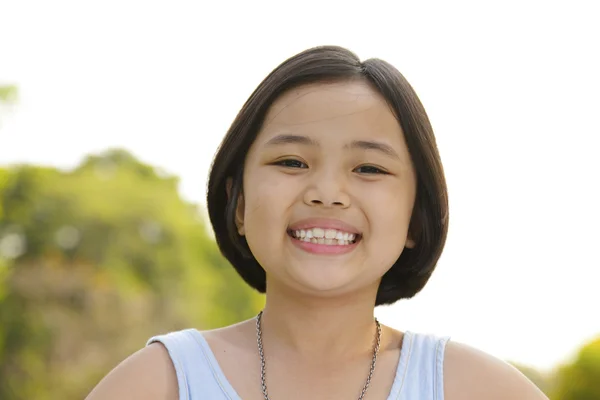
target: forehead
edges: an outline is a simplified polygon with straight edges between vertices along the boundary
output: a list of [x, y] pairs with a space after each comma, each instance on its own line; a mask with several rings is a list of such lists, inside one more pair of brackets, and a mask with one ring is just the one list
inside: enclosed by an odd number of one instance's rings
[[282, 130], [291, 131], [303, 131], [307, 133], [324, 129], [330, 131], [343, 130], [348, 133], [352, 131], [360, 131], [374, 133], [384, 133], [403, 136], [398, 122], [383, 97], [367, 83], [363, 81], [350, 81], [335, 83], [318, 83], [301, 86], [285, 93], [272, 104], [266, 116], [260, 136], [278, 133]]

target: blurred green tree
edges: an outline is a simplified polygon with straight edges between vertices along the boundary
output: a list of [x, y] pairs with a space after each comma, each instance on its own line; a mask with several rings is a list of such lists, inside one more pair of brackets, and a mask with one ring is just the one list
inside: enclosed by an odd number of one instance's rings
[[95, 384], [122, 359], [142, 346], [151, 335], [188, 327], [212, 328], [250, 317], [260, 309], [263, 299], [246, 286], [220, 254], [197, 207], [182, 200], [177, 192], [178, 180], [136, 159], [124, 150], [110, 150], [103, 154], [88, 156], [78, 168], [69, 172], [34, 166], [18, 166], [0, 169], [0, 329], [0, 400], [84, 398]]
[[573, 362], [562, 366], [557, 369], [556, 380], [556, 386], [552, 393], [551, 399], [556, 400], [595, 400], [600, 399], [600, 337], [583, 346], [575, 358]]
[[511, 364], [527, 377], [531, 381], [541, 390], [548, 396], [552, 392], [554, 377], [552, 372], [542, 372], [532, 367], [523, 364], [511, 362]]
[[3, 102], [9, 103], [13, 103], [16, 101], [18, 93], [17, 87], [14, 85], [0, 85], [0, 101]]
[[[10, 106], [14, 105], [17, 101], [18, 97], [18, 90], [17, 86], [13, 85], [0, 85], [0, 118], [5, 114], [7, 110], [2, 106]], [[0, 119], [0, 123], [2, 122]], [[1, 128], [1, 123], [0, 126]]]

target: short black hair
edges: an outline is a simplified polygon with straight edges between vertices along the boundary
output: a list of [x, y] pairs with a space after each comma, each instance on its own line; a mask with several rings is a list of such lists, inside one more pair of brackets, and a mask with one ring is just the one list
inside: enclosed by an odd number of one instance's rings
[[402, 128], [416, 173], [417, 181], [416, 198], [409, 230], [411, 237], [415, 242], [415, 248], [405, 248], [396, 262], [383, 276], [376, 297], [376, 305], [391, 304], [402, 298], [411, 298], [425, 286], [435, 268], [446, 241], [448, 226], [448, 202], [447, 189], [442, 165], [430, 121], [421, 102], [410, 84], [394, 66], [380, 59], [370, 59], [362, 61], [350, 50], [336, 46], [321, 46], [306, 50], [286, 60], [271, 72], [260, 84], [245, 103], [230, 127], [219, 147], [212, 164], [208, 183], [207, 202], [209, 215], [220, 250], [246, 282], [261, 293], [266, 292], [266, 273], [251, 253], [244, 236], [238, 234], [235, 218], [238, 196], [243, 193], [243, 173], [245, 160], [249, 150], [260, 130], [267, 112], [273, 103], [284, 93], [298, 86], [315, 83], [331, 83], [361, 79], [369, 83], [387, 102]]

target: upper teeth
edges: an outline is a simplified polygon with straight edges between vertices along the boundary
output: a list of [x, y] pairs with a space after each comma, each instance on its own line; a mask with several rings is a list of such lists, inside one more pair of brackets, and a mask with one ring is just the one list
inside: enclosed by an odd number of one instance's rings
[[345, 232], [339, 230], [333, 229], [328, 229], [320, 228], [314, 227], [316, 228], [297, 230], [293, 232], [296, 238], [306, 238], [310, 239], [312, 238], [321, 239], [319, 238], [328, 239], [333, 239], [349, 241], [353, 241], [357, 236], [353, 233]]

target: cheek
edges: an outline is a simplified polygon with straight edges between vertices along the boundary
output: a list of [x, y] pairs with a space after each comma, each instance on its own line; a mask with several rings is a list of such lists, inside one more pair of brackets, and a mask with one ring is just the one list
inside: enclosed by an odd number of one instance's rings
[[378, 210], [380, 214], [378, 219], [381, 223], [382, 232], [389, 237], [400, 238], [404, 239], [408, 232], [412, 210], [412, 204], [407, 201], [402, 201], [398, 202], [399, 199], [393, 199], [398, 203], [387, 208]]
[[[264, 179], [248, 179], [244, 181], [245, 202], [244, 213], [244, 222], [246, 238], [253, 252], [258, 251], [261, 247], [268, 246], [275, 240], [280, 240], [285, 237], [285, 230], [287, 222], [287, 211], [290, 205], [289, 197], [292, 195], [289, 189], [276, 180], [263, 174]], [[260, 174], [254, 173], [253, 176], [260, 176]]]
[[414, 200], [411, 194], [391, 196], [389, 193], [399, 193], [397, 190], [395, 191], [387, 191], [380, 193], [372, 193], [371, 199], [379, 198], [379, 200], [370, 202], [367, 214], [369, 221], [370, 238], [374, 249], [379, 256], [393, 263], [401, 253], [404, 248], [408, 233]]

